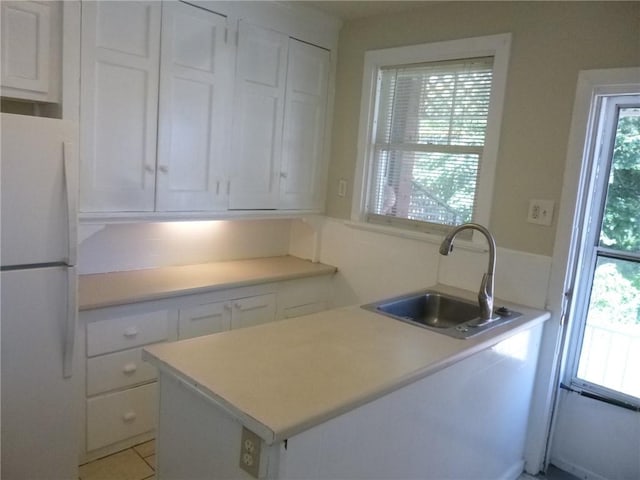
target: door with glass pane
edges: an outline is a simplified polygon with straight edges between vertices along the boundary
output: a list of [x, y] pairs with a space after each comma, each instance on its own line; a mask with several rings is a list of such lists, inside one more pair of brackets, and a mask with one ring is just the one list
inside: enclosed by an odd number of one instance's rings
[[579, 279], [576, 292], [576, 320], [580, 322], [577, 331], [571, 383], [573, 387], [611, 401], [640, 406], [640, 96], [625, 95], [607, 98], [603, 104], [596, 143], [600, 153], [594, 166], [586, 222], [587, 226], [582, 252]]

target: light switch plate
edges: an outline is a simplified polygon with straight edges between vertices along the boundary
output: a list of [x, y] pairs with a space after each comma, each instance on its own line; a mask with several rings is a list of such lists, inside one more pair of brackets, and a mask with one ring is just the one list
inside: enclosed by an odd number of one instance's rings
[[548, 226], [552, 225], [554, 206], [555, 202], [552, 200], [530, 199], [527, 220], [530, 223]]

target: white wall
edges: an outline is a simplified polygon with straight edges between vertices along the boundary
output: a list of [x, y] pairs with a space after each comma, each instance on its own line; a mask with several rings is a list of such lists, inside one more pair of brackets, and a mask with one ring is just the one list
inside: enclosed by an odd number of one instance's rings
[[558, 418], [554, 431], [551, 456], [551, 463], [583, 479], [594, 480], [616, 479], [623, 480], [640, 479], [640, 417], [638, 413], [581, 396], [575, 393], [562, 390], [560, 396], [560, 407], [562, 414]]
[[241, 220], [235, 221], [180, 222], [95, 225], [81, 225], [79, 232], [80, 241], [78, 266], [80, 274], [95, 273], [210, 262], [247, 258], [287, 255], [289, 250], [290, 220]]

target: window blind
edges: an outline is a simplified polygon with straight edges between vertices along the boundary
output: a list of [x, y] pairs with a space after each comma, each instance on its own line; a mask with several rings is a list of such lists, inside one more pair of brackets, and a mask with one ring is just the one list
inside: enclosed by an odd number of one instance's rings
[[453, 61], [385, 67], [379, 71], [376, 126], [369, 200], [367, 207], [368, 221], [412, 225], [419, 229], [424, 222], [440, 225], [453, 225], [472, 220], [476, 197], [476, 187], [486, 130], [492, 80], [493, 56]]

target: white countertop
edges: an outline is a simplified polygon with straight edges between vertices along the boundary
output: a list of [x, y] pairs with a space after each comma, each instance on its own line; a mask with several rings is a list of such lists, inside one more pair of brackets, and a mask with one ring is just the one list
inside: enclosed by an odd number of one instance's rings
[[[171, 343], [153, 345], [145, 348], [145, 358], [163, 371], [174, 376], [228, 412], [270, 444], [287, 438], [435, 372], [495, 344], [519, 331], [533, 327], [549, 318], [549, 313], [504, 302], [498, 302], [524, 314], [510, 324], [466, 340], [455, 339], [365, 310], [355, 306], [331, 310], [303, 317]], [[475, 293], [438, 285], [438, 291], [475, 299]]]
[[79, 310], [86, 310], [160, 299], [174, 296], [192, 294], [259, 284], [334, 273], [337, 269], [331, 266], [291, 256], [272, 257], [209, 263], [97, 274], [79, 275]]

